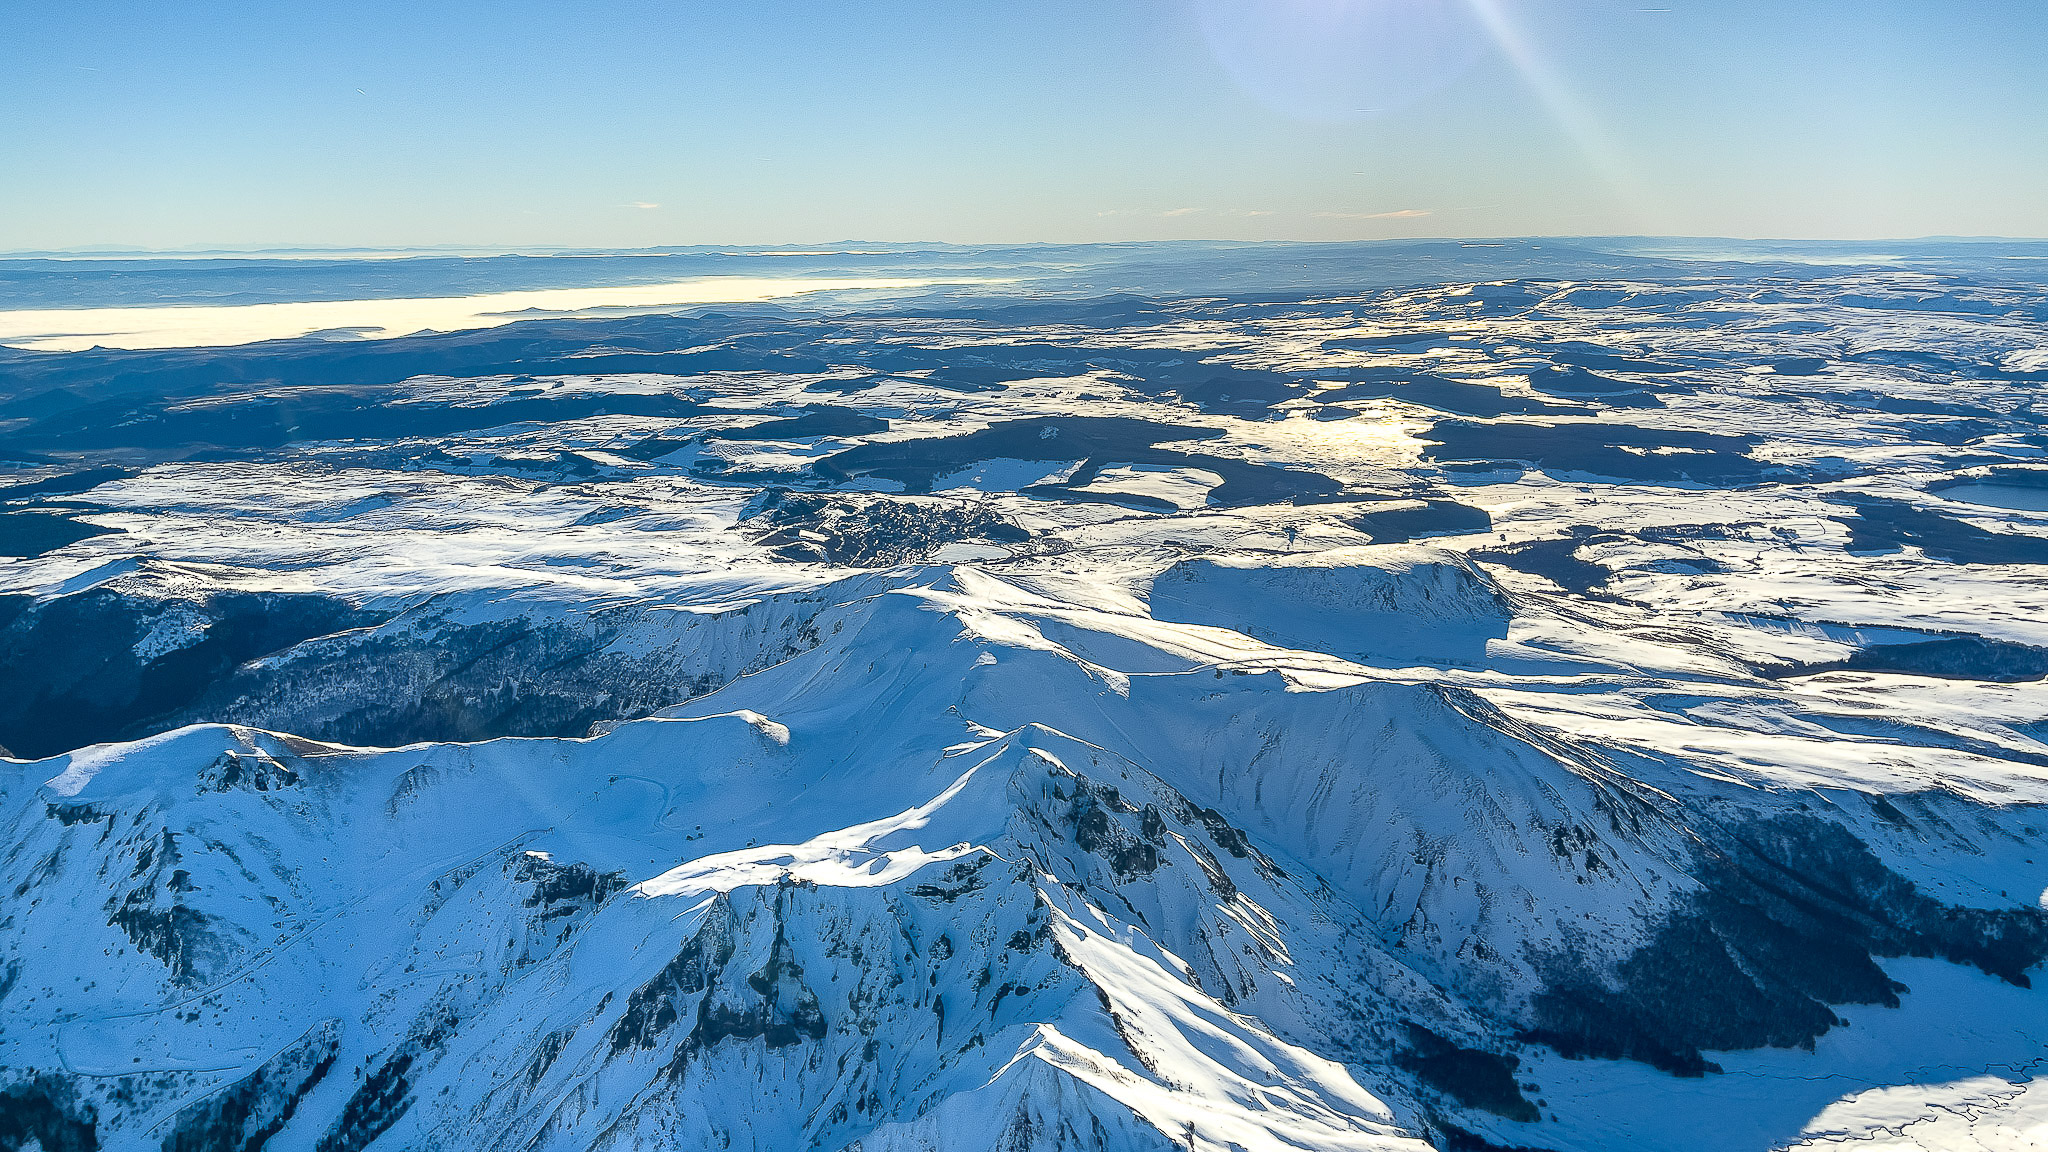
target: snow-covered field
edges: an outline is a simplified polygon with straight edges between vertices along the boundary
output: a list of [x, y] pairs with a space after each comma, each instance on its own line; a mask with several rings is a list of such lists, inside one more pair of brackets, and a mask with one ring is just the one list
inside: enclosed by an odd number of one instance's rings
[[998, 254], [860, 266], [871, 281], [984, 282], [977, 289], [522, 323], [385, 340], [319, 338], [215, 349], [0, 351], [0, 744], [0, 1148], [545, 1149], [2024, 1149], [2048, 1135], [2048, 667], [2048, 291], [1983, 250], [1865, 265], [1830, 251], [1753, 266], [1617, 250], [1480, 252], [1448, 243], [1299, 261], [1265, 252]]

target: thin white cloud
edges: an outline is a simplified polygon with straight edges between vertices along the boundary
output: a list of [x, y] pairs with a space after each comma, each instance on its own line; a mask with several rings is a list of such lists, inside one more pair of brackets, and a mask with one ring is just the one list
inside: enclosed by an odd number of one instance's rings
[[1432, 216], [1431, 210], [1409, 209], [1392, 211], [1375, 213], [1318, 212], [1313, 214], [1316, 218], [1356, 220], [1412, 219]]
[[628, 207], [641, 210], [653, 210], [661, 208], [661, 204], [653, 202], [641, 201], [635, 201], [625, 205]]
[[1196, 214], [1205, 214], [1212, 210], [1195, 207], [1181, 207], [1163, 210], [1114, 209], [1097, 211], [1096, 216], [1100, 218], [1117, 217], [1172, 218]]

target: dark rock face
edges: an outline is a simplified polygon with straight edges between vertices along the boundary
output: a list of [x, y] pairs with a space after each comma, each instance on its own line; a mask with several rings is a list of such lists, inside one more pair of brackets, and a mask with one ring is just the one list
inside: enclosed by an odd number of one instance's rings
[[297, 770], [261, 753], [231, 750], [224, 752], [200, 776], [199, 785], [202, 789], [220, 792], [234, 791], [273, 792], [298, 785], [302, 778]]
[[[1130, 878], [1152, 873], [1159, 865], [1158, 845], [1165, 840], [1165, 827], [1158, 812], [1149, 806], [1141, 810], [1122, 798], [1116, 788], [1077, 778], [1067, 817], [1073, 829], [1074, 842], [1082, 851], [1105, 859], [1118, 878]], [[1141, 816], [1138, 829], [1132, 830], [1115, 816]]]
[[691, 1026], [677, 1041], [668, 1072], [677, 1076], [693, 1055], [726, 1039], [761, 1040], [770, 1050], [823, 1039], [829, 1030], [818, 997], [804, 981], [803, 971], [788, 944], [782, 910], [786, 887], [775, 894], [775, 935], [763, 967], [740, 980], [727, 968], [737, 952], [736, 927], [729, 902], [720, 897], [697, 932], [659, 974], [631, 994], [626, 1010], [609, 1033], [614, 1053], [633, 1048], [654, 1049], [687, 1018]]
[[1879, 956], [1935, 957], [1970, 965], [2021, 987], [2029, 986], [2026, 970], [2048, 956], [2048, 915], [2037, 909], [1985, 910], [1943, 905], [1885, 867], [1868, 847], [1839, 825], [1810, 817], [1789, 815], [1718, 826], [1695, 871], [1702, 890], [1663, 922], [1652, 941], [1624, 959], [1609, 981], [1573, 961], [1558, 959], [1533, 1003], [1535, 1025], [1525, 1035], [1566, 1055], [1635, 1059], [1684, 1076], [1719, 1070], [1701, 1056], [1701, 1049], [1807, 1046], [1839, 1021], [1828, 1005], [1851, 1003], [1897, 1006], [1900, 989], [1874, 961]]
[[[210, 920], [204, 913], [178, 902], [165, 908], [129, 903], [115, 909], [108, 922], [122, 931], [139, 950], [160, 960], [169, 968], [175, 982], [185, 985], [197, 984], [208, 969], [205, 959], [211, 950]], [[142, 892], [129, 894], [131, 901]]]
[[529, 894], [521, 901], [527, 911], [527, 935], [514, 963], [520, 966], [536, 963], [568, 942], [598, 908], [629, 884], [622, 872], [600, 872], [583, 863], [562, 864], [537, 853], [523, 853], [508, 870], [512, 883], [531, 886]]
[[939, 875], [935, 882], [922, 883], [911, 889], [911, 894], [921, 899], [950, 904], [964, 896], [983, 889], [987, 886], [982, 873], [992, 857], [982, 856], [974, 859], [955, 862]]
[[771, 489], [750, 520], [774, 526], [757, 539], [784, 560], [830, 563], [858, 567], [887, 567], [921, 561], [945, 543], [973, 540], [1016, 542], [1029, 538], [1027, 532], [979, 501], [914, 501], [888, 498], [800, 493]]
[[290, 1119], [302, 1098], [326, 1076], [333, 1064], [340, 1043], [341, 1023], [331, 1019], [236, 1083], [179, 1111], [162, 1143], [163, 1152], [260, 1152]]
[[610, 1032], [610, 1046], [615, 1053], [634, 1047], [652, 1050], [677, 1023], [685, 1010], [695, 1011], [691, 998], [702, 996], [737, 951], [729, 902], [720, 896], [708, 913], [704, 924], [660, 972], [630, 995], [625, 1011]]
[[691, 1038], [697, 1047], [707, 1047], [728, 1036], [744, 1039], [761, 1038], [769, 1050], [823, 1039], [829, 1030], [816, 994], [803, 980], [803, 970], [789, 948], [782, 923], [778, 920], [777, 931], [768, 961], [762, 969], [747, 976], [746, 985], [760, 1001], [735, 1005], [714, 1005], [708, 997], [700, 1009], [699, 1023]]
[[[1056, 834], [1062, 847], [1106, 864], [1110, 884], [1142, 884], [1170, 863], [1169, 854], [1176, 848], [1186, 852], [1210, 894], [1226, 902], [1236, 900], [1241, 893], [1217, 853], [1247, 862], [1268, 882], [1287, 880], [1289, 874], [1261, 851], [1219, 811], [1197, 805], [1163, 786], [1151, 800], [1141, 796], [1135, 801], [1118, 788], [1064, 768], [1052, 768], [1050, 797], [1057, 805], [1040, 818], [1051, 817], [1046, 829]], [[941, 893], [947, 901], [983, 885], [978, 873], [988, 857], [972, 865], [954, 865], [955, 890]]]
[[413, 1105], [412, 1084], [453, 1033], [458, 1021], [445, 1010], [433, 1011], [415, 1025], [405, 1041], [364, 1078], [343, 1109], [335, 1125], [317, 1143], [315, 1152], [360, 1152], [400, 1120]]
[[201, 984], [227, 964], [235, 952], [233, 933], [187, 901], [193, 889], [189, 871], [178, 866], [184, 862], [179, 833], [164, 828], [153, 835], [125, 837], [119, 846], [124, 858], [133, 854], [128, 879], [137, 886], [106, 900], [107, 924], [122, 931], [139, 951], [165, 964], [175, 984], [190, 986]]
[[514, 874], [514, 881], [533, 884], [533, 892], [524, 902], [527, 907], [542, 907], [552, 914], [562, 905], [573, 902], [595, 907], [626, 886], [626, 876], [619, 872], [599, 872], [584, 863], [559, 864], [544, 857], [529, 854], [521, 857]]

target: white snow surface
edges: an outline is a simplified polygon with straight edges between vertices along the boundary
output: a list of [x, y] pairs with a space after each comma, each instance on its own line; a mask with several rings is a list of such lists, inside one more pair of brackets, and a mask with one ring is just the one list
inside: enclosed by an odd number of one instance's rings
[[[293, 683], [336, 654], [408, 637], [428, 649], [475, 629], [620, 616], [603, 652], [708, 678], [650, 714], [598, 722], [589, 735], [352, 747], [246, 723], [204, 723], [0, 765], [1, 1085], [61, 1081], [95, 1112], [101, 1148], [151, 1148], [257, 1078], [293, 1097], [267, 1146], [317, 1149], [1420, 1149], [1440, 1147], [1679, 1150], [2036, 1148], [2048, 1139], [2048, 994], [1957, 962], [1883, 954], [1900, 1006], [1831, 1005], [1846, 1023], [1801, 1046], [1708, 1051], [1719, 1072], [1681, 1077], [1634, 1059], [1566, 1059], [1528, 1031], [1560, 955], [1613, 975], [1701, 890], [1702, 812], [1728, 822], [1813, 819], [1844, 830], [1904, 884], [1954, 910], [2048, 909], [2048, 683], [1808, 666], [1959, 634], [2048, 648], [2048, 567], [1943, 561], [1925, 546], [1851, 547], [1847, 499], [1896, 499], [1992, 532], [2048, 542], [2042, 511], [1946, 501], [1927, 484], [2041, 457], [2039, 444], [1985, 434], [1970, 461], [1899, 428], [1921, 418], [1834, 404], [1859, 390], [2015, 413], [2039, 385], [1993, 377], [1937, 380], [1855, 351], [1964, 351], [2007, 372], [2039, 371], [2043, 321], [1845, 304], [1884, 287], [1849, 277], [1804, 300], [1733, 289], [1677, 312], [1646, 304], [1657, 285], [1551, 285], [1540, 317], [1464, 314], [1469, 284], [1383, 295], [1344, 314], [1187, 312], [1140, 335], [895, 326], [929, 342], [1127, 340], [1296, 374], [1407, 366], [1533, 398], [1534, 347], [1568, 339], [1626, 342], [1630, 356], [1687, 361], [1693, 389], [1625, 419], [1659, 431], [1757, 435], [1754, 458], [1811, 468], [1739, 486], [1641, 482], [1562, 469], [1429, 470], [1422, 436], [1441, 415], [1399, 398], [1353, 401], [1349, 419], [1224, 415], [1119, 389], [1078, 368], [963, 395], [898, 376], [848, 404], [892, 419], [888, 434], [742, 443], [701, 438], [730, 419], [600, 416], [438, 437], [447, 465], [413, 468], [391, 444], [299, 443], [287, 459], [155, 460], [87, 492], [80, 517], [118, 532], [0, 565], [6, 589], [46, 601], [101, 591], [171, 604], [129, 648], [143, 662], [196, 645], [206, 629], [178, 597], [225, 591], [332, 596], [389, 619], [253, 662]], [[835, 449], [1072, 413], [1179, 421], [1219, 431], [1200, 451], [1333, 476], [1338, 497], [1229, 506], [1212, 465], [1108, 459], [1070, 499], [1047, 496], [1083, 463], [990, 457], [933, 475], [931, 491], [987, 505], [1033, 534], [1029, 543], [952, 542], [920, 562], [865, 569], [778, 558], [751, 517], [763, 481], [720, 481], [693, 461], [795, 477]], [[1510, 1053], [1530, 1114], [1482, 1106], [1415, 1072], [1415, 1025], [1471, 1052]], [[568, 379], [589, 391], [677, 388], [730, 407], [812, 402], [816, 375]], [[1387, 544], [1371, 526], [1379, 502], [1451, 498], [1489, 514], [1488, 528]], [[1512, 562], [1521, 546], [1565, 539], [1606, 579], [1592, 593]], [[1322, 343], [1410, 327], [1473, 337], [1355, 352]], [[306, 690], [276, 713], [324, 720], [355, 704]], [[647, 435], [700, 437], [679, 456], [620, 455]], [[594, 461], [568, 476], [509, 468], [519, 456]], [[1811, 378], [1752, 369], [1788, 355], [1829, 361]], [[287, 1069], [325, 1060], [301, 1092]], [[421, 377], [419, 395], [471, 385]], [[1801, 387], [1798, 420], [1773, 395]]]

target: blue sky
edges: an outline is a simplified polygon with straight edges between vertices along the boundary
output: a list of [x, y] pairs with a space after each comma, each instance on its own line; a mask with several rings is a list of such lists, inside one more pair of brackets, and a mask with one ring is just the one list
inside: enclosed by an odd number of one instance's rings
[[2040, 0], [1138, 0], [913, 3], [506, 0], [291, 4], [0, 0], [0, 251], [103, 245], [499, 246], [811, 243], [852, 238], [976, 242], [1647, 233], [1842, 238], [2048, 234], [2048, 11]]

